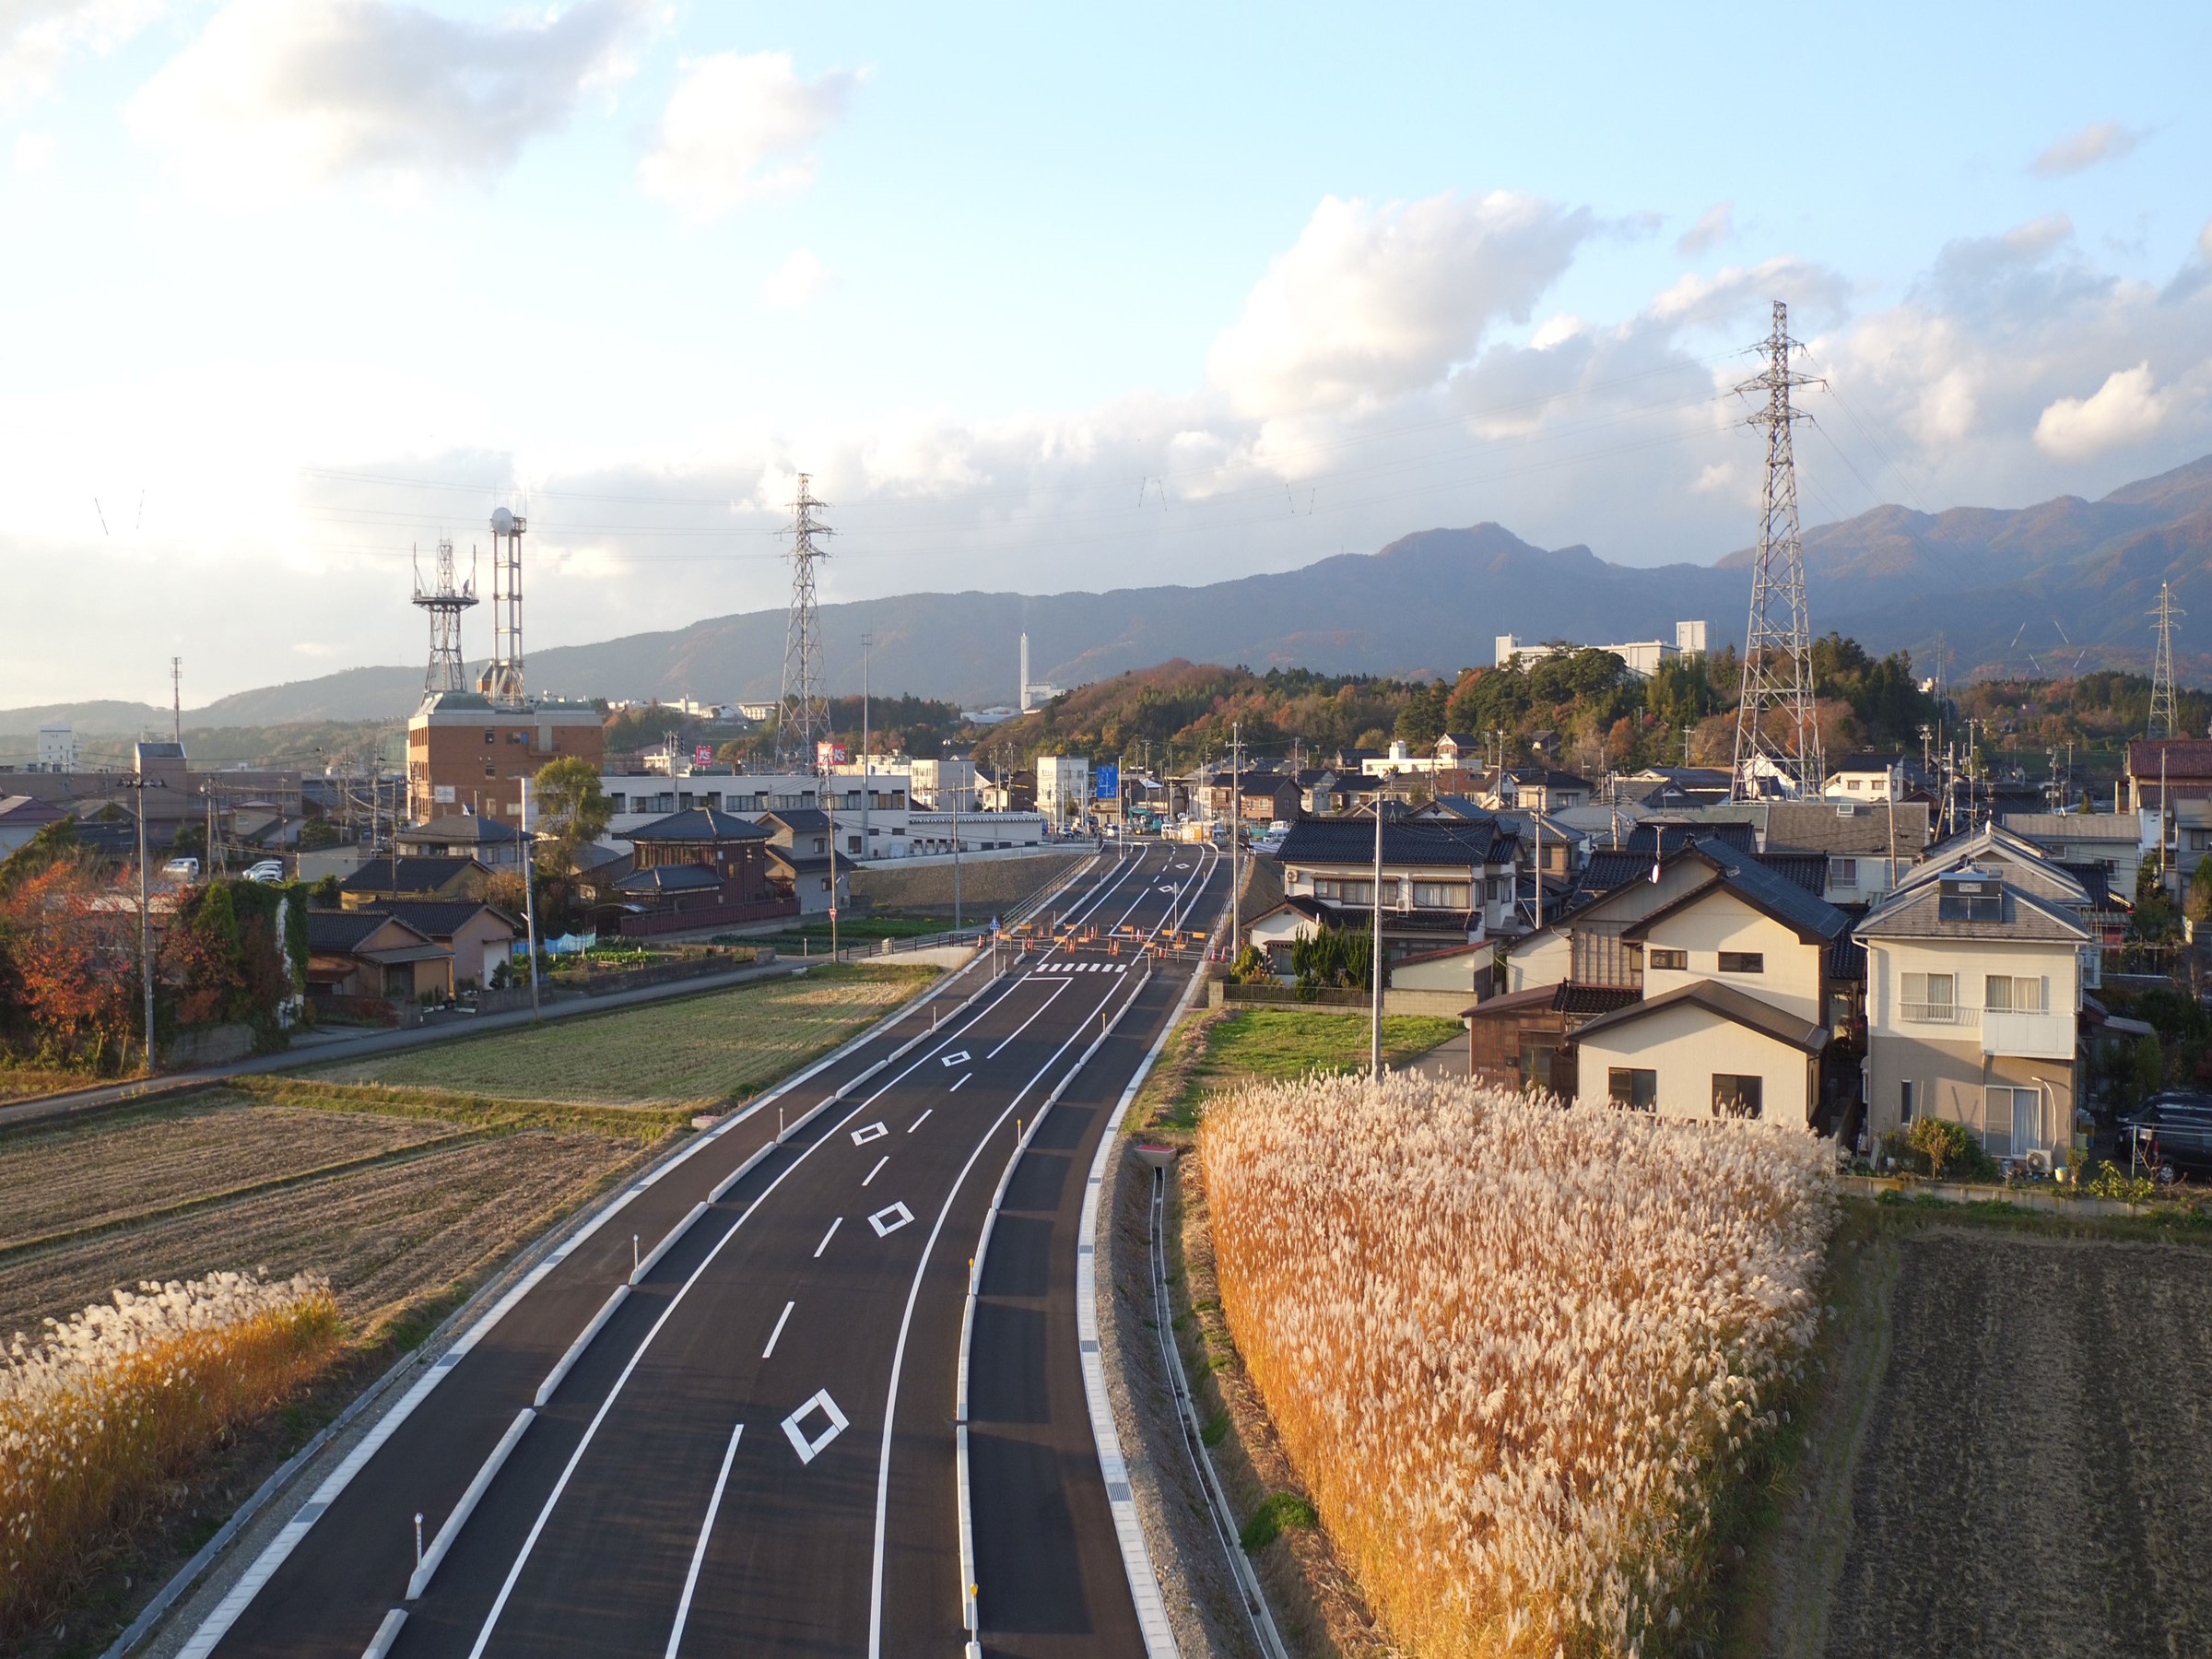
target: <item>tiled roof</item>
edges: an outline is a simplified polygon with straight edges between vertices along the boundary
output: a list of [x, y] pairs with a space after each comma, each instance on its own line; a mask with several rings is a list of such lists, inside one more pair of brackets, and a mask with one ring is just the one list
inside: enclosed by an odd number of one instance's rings
[[1755, 828], [1747, 822], [1681, 823], [1647, 821], [1637, 825], [1623, 840], [1624, 850], [1641, 853], [1648, 859], [1655, 851], [1669, 853], [1693, 842], [1716, 841], [1741, 853], [1752, 853], [1756, 844]]
[[421, 824], [399, 830], [396, 836], [401, 844], [475, 842], [513, 843], [527, 839], [522, 830], [493, 818], [469, 814], [450, 814], [433, 818]]
[[1577, 1040], [1584, 1040], [1617, 1027], [1628, 1025], [1677, 1006], [1691, 1006], [1814, 1055], [1826, 1047], [1830, 1034], [1825, 1027], [1806, 1021], [1733, 986], [1715, 981], [1700, 981], [1654, 998], [1643, 1000], [1594, 1019], [1581, 1029]]
[[1794, 882], [1815, 895], [1825, 895], [1829, 855], [1823, 853], [1783, 851], [1770, 851], [1756, 855], [1759, 864], [1763, 867]]
[[709, 807], [697, 807], [659, 818], [627, 832], [625, 838], [634, 842], [712, 842], [766, 840], [770, 832], [752, 820]]
[[779, 824], [795, 833], [826, 833], [830, 828], [829, 813], [818, 808], [779, 808], [772, 812], [763, 814], [760, 821]]
[[[1394, 820], [1386, 816], [1382, 827], [1382, 858], [1386, 867], [1470, 867], [1505, 860], [1503, 851], [1492, 852], [1501, 839], [1490, 821], [1434, 819], [1415, 821]], [[1355, 818], [1310, 819], [1293, 825], [1277, 853], [1281, 865], [1372, 864], [1376, 831], [1372, 818]]]
[[521, 923], [492, 906], [471, 901], [397, 901], [381, 907], [387, 912], [432, 940], [448, 938], [481, 912], [488, 912], [512, 929], [520, 930]]
[[441, 890], [460, 877], [475, 872], [490, 873], [477, 859], [459, 856], [400, 856], [395, 860], [387, 855], [369, 858], [338, 883], [342, 891], [355, 893], [418, 892]]
[[1698, 888], [1640, 920], [1624, 932], [1623, 937], [1641, 938], [1655, 922], [1697, 902], [1718, 887], [1731, 890], [1749, 903], [1805, 935], [1830, 941], [1847, 930], [1849, 920], [1841, 911], [1792, 879], [1718, 842], [1706, 840], [1690, 849], [1687, 856], [1704, 862], [1716, 871], [1718, 881]]
[[1806, 802], [1773, 802], [1768, 808], [1765, 844], [1769, 851], [1817, 852], [1847, 855], [1888, 856], [1893, 839], [1897, 856], [1905, 860], [1916, 856], [1925, 845], [1929, 835], [1929, 806], [1926, 802], [1867, 803]]
[[310, 950], [340, 953], [351, 952], [364, 940], [384, 925], [391, 918], [382, 912], [342, 912], [309, 911], [306, 919]]
[[2171, 782], [2212, 778], [2212, 739], [2137, 739], [2130, 742], [2127, 752], [2127, 773], [2145, 783], [2155, 782], [2160, 776], [2162, 757], [2165, 775]]
[[1940, 916], [1940, 883], [1933, 882], [1906, 890], [1883, 902], [1858, 924], [1855, 932], [1861, 939], [1900, 938], [2006, 939], [2076, 944], [2092, 937], [2090, 931], [2070, 908], [2024, 891], [2008, 877], [1999, 883], [2003, 899], [2000, 921], [1971, 921]]
[[714, 870], [703, 865], [679, 864], [633, 871], [614, 884], [616, 890], [629, 894], [701, 891], [721, 888], [724, 880]]
[[1564, 982], [1553, 988], [1552, 1008], [1567, 1016], [1604, 1016], [1641, 1001], [1641, 992], [1632, 987], [1589, 985]]

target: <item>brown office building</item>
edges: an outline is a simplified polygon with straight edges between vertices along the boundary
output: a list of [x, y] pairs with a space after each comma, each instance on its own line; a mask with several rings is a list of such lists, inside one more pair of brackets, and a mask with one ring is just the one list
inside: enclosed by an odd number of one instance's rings
[[515, 706], [497, 704], [480, 693], [448, 691], [429, 695], [408, 723], [407, 814], [416, 822], [463, 812], [512, 823], [521, 822], [521, 782], [553, 759], [576, 757], [600, 768], [604, 759], [604, 718], [592, 704], [548, 700]]

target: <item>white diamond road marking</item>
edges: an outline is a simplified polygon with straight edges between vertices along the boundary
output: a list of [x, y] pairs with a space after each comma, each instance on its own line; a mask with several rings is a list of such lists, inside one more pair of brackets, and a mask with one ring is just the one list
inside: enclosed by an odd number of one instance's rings
[[888, 1128], [883, 1123], [877, 1122], [853, 1132], [851, 1137], [853, 1144], [858, 1147], [888, 1135]]
[[913, 1215], [901, 1200], [866, 1218], [880, 1239], [915, 1220]]
[[[797, 1409], [782, 1420], [782, 1427], [803, 1465], [808, 1464], [849, 1426], [849, 1420], [824, 1388], [818, 1391]], [[818, 1408], [829, 1424], [817, 1437], [809, 1438], [800, 1427], [802, 1420]]]
[[971, 1056], [967, 1051], [963, 1050], [942, 1057], [941, 1064], [945, 1066], [949, 1067], [968, 1062]]

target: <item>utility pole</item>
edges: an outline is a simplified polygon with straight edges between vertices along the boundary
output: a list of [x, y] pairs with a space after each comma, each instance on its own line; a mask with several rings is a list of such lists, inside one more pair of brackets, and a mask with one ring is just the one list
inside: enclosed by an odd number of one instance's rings
[[541, 1018], [541, 1003], [538, 939], [535, 912], [535, 840], [529, 807], [530, 779], [526, 774], [521, 779], [520, 817], [524, 839], [526, 933], [529, 965], [533, 1021]]
[[155, 1016], [153, 952], [150, 927], [150, 912], [145, 791], [166, 787], [158, 781], [149, 781], [141, 772], [135, 780], [121, 782], [120, 787], [136, 792], [136, 843], [144, 1046], [144, 1072], [150, 1077], [155, 1069]]
[[780, 771], [822, 770], [817, 745], [830, 735], [816, 591], [816, 563], [829, 555], [814, 542], [834, 533], [814, 516], [816, 510], [829, 505], [811, 497], [809, 474], [799, 474], [793, 522], [784, 533], [792, 537], [793, 585], [788, 618], [776, 753]]
[[1239, 845], [1241, 813], [1241, 725], [1232, 720], [1231, 787], [1231, 819], [1230, 829], [1232, 923], [1230, 947], [1232, 964], [1241, 947], [1241, 923]]
[[[1799, 345], [1787, 335], [1786, 304], [1773, 301], [1766, 369], [1736, 388], [1738, 394], [1764, 392], [1766, 403], [1746, 423], [1764, 429], [1767, 441], [1764, 491], [1745, 647], [1733, 767], [1732, 799], [1751, 801], [1777, 792], [1799, 799], [1818, 798], [1823, 782], [1810, 658], [1811, 634], [1806, 594], [1791, 428], [1805, 415], [1791, 406], [1792, 388], [1817, 382], [1790, 368], [1790, 352]], [[1765, 729], [1769, 713], [1781, 713], [1789, 728], [1779, 741]]]
[[1371, 1079], [1379, 1084], [1382, 1073], [1382, 1040], [1383, 952], [1381, 925], [1382, 869], [1382, 802], [1379, 794], [1372, 804], [1375, 821], [1374, 859], [1372, 886], [1371, 935]]
[[835, 820], [836, 791], [833, 774], [821, 789], [821, 797], [827, 816], [828, 830], [827, 840], [830, 856], [830, 917], [833, 964], [838, 959], [838, 903], [839, 894], [837, 873], [839, 853]]
[[[962, 792], [957, 783], [951, 792], [953, 798], [952, 812], [953, 873], [955, 910], [954, 931], [959, 932], [962, 924], [961, 883], [961, 862], [960, 796]], [[971, 776], [974, 776], [975, 763], [972, 759], [968, 763]]]
[[2172, 603], [2171, 584], [2162, 582], [2159, 602], [2149, 614], [2157, 618], [2153, 679], [2146, 736], [2154, 740], [2170, 740], [2177, 736], [2174, 675], [2171, 641], [2173, 618], [2187, 613]]
[[863, 857], [872, 854], [870, 818], [872, 789], [872, 775], [869, 684], [872, 633], [863, 632], [862, 639], [864, 653], [862, 832]]
[[181, 711], [181, 656], [172, 656], [171, 673], [172, 684], [172, 740], [182, 748]]

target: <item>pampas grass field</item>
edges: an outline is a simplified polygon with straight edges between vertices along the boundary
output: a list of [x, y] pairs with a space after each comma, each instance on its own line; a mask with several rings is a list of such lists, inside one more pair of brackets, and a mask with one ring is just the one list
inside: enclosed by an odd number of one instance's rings
[[158, 1500], [161, 1484], [194, 1462], [221, 1436], [283, 1401], [335, 1357], [343, 1335], [336, 1304], [322, 1279], [304, 1275], [282, 1281], [222, 1272], [198, 1280], [144, 1285], [46, 1327], [34, 1342], [18, 1333], [0, 1359], [0, 1635], [22, 1628], [65, 1598], [101, 1547]]
[[1716, 1512], [1803, 1363], [1817, 1325], [1812, 1287], [1838, 1205], [1831, 1153], [1810, 1135], [1759, 1124], [1680, 1124], [1602, 1110], [1566, 1110], [1466, 1084], [1401, 1076], [1251, 1085], [1213, 1097], [1199, 1133], [1223, 1308], [1254, 1383], [1337, 1548], [1405, 1653], [1425, 1659], [1482, 1655], [1653, 1655], [1687, 1645], [1714, 1563]]

